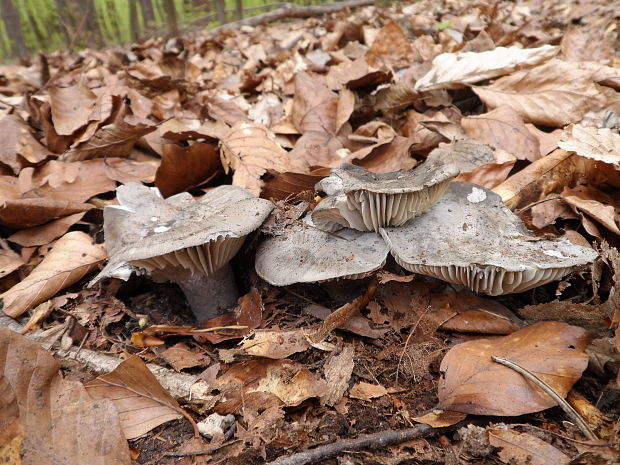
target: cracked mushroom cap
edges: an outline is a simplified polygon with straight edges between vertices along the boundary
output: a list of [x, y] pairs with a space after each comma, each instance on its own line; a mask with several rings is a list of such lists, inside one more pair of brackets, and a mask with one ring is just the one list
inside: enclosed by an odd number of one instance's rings
[[181, 193], [163, 200], [157, 189], [144, 186], [138, 183], [129, 183], [117, 189], [118, 206], [107, 206], [104, 210], [104, 229], [106, 245], [110, 259], [107, 265], [93, 281], [112, 276], [127, 279], [135, 267], [156, 273], [163, 279], [173, 280], [175, 274], [182, 270], [189, 270], [192, 274], [210, 275], [227, 263], [239, 250], [246, 236], [261, 225], [273, 208], [273, 203], [258, 198], [241, 187], [224, 185], [210, 191], [199, 200], [195, 200], [189, 193]]
[[450, 282], [465, 285], [477, 292], [493, 295], [510, 294], [524, 291], [561, 278], [577, 267], [593, 261], [598, 255], [593, 249], [573, 244], [565, 238], [553, 240], [541, 240], [528, 231], [519, 218], [506, 208], [499, 196], [491, 191], [471, 183], [453, 182], [439, 201], [422, 216], [398, 228], [385, 228], [380, 231], [397, 262], [404, 268], [412, 272], [435, 277]]
[[268, 238], [258, 246], [255, 267], [259, 276], [272, 285], [283, 286], [299, 283], [309, 283], [334, 280], [340, 278], [355, 279], [363, 278], [384, 265], [389, 249], [379, 234], [371, 232], [362, 232], [347, 228], [334, 233], [325, 232], [313, 226], [311, 218], [308, 214], [303, 221], [297, 222], [281, 235]]
[[333, 170], [331, 175], [317, 183], [316, 189], [325, 193], [329, 196], [318, 204], [312, 214], [313, 223], [326, 230], [335, 230], [341, 227], [348, 227], [363, 231], [378, 231], [380, 227], [399, 226], [425, 211], [441, 197], [451, 179], [458, 175], [458, 168], [452, 164], [444, 164], [439, 161], [433, 163], [424, 163], [409, 173], [401, 171], [381, 174], [374, 173], [360, 167], [348, 164], [339, 169]]

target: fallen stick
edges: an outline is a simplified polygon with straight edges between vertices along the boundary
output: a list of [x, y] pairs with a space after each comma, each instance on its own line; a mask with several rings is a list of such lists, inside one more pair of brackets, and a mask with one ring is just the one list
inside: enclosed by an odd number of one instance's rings
[[293, 4], [286, 4], [282, 7], [272, 11], [237, 21], [218, 26], [209, 30], [209, 32], [216, 32], [225, 29], [237, 28], [243, 26], [254, 26], [269, 23], [288, 18], [304, 18], [322, 15], [337, 12], [345, 8], [352, 8], [371, 5], [376, 2], [369, 0], [352, 0], [332, 3], [319, 6], [301, 6]]
[[434, 429], [428, 425], [422, 424], [409, 429], [395, 431], [389, 430], [371, 434], [363, 435], [360, 438], [340, 440], [334, 442], [314, 449], [279, 458], [266, 465], [303, 465], [327, 459], [335, 456], [347, 450], [354, 450], [366, 448], [383, 448], [390, 445], [404, 442], [424, 436], [430, 436], [439, 433], [446, 429]]
[[[147, 366], [165, 390], [176, 399], [185, 402], [200, 405], [210, 402], [214, 397], [210, 394], [211, 388], [207, 382], [195, 376], [173, 371], [148, 362]], [[90, 372], [97, 375], [108, 373], [114, 370], [123, 360], [115, 357], [101, 354], [97, 352], [77, 347], [71, 347], [66, 351], [53, 348], [49, 349], [60, 359], [61, 364], [66, 367], [71, 367], [72, 363], [77, 361]], [[20, 334], [25, 326], [8, 316], [0, 315], [0, 326], [4, 326]], [[23, 336], [34, 341], [41, 342], [45, 341], [45, 336], [41, 330], [27, 333]]]

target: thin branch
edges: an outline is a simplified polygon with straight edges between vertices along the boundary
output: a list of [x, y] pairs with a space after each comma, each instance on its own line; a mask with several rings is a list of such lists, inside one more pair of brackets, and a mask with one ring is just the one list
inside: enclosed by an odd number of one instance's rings
[[598, 438], [579, 414], [568, 402], [555, 392], [555, 390], [545, 382], [533, 373], [513, 362], [505, 358], [492, 356], [492, 360], [505, 366], [519, 373], [537, 386], [552, 398], [566, 414], [580, 429], [587, 439], [594, 441], [598, 440]]
[[314, 449], [279, 458], [267, 465], [305, 465], [311, 463], [315, 463], [338, 455], [346, 451], [368, 448], [384, 448], [390, 445], [397, 444], [422, 437], [428, 437], [440, 433], [441, 429], [434, 429], [427, 425], [422, 424], [408, 429], [397, 431], [391, 430], [365, 435], [355, 439], [339, 440], [327, 445], [321, 446]]

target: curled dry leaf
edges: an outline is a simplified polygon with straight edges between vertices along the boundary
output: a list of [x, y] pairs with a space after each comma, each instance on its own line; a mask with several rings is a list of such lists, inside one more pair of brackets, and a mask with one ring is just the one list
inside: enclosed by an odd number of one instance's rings
[[238, 347], [234, 349], [220, 351], [226, 353], [226, 359], [230, 358], [227, 356], [245, 355], [263, 357], [274, 359], [283, 359], [295, 353], [304, 351], [310, 348], [310, 346], [303, 331], [298, 329], [292, 330], [262, 330], [256, 331], [242, 341]]
[[598, 33], [593, 30], [586, 31], [577, 27], [571, 27], [563, 36], [560, 45], [561, 54], [562, 58], [568, 61], [578, 61], [576, 62], [588, 61], [595, 62], [600, 65], [608, 65], [612, 64], [614, 57], [614, 46], [611, 40], [605, 37], [602, 33]]
[[70, 136], [79, 129], [85, 126], [94, 119], [92, 113], [97, 101], [97, 95], [93, 92], [81, 81], [79, 84], [68, 87], [50, 87], [48, 91], [51, 111], [51, 115], [55, 130], [58, 135]]
[[289, 167], [288, 153], [275, 141], [275, 135], [267, 128], [261, 124], [240, 122], [235, 124], [221, 142], [221, 161], [225, 171], [234, 170], [233, 185], [244, 187], [258, 196], [262, 186], [261, 176], [269, 169], [280, 172], [288, 171]]
[[506, 358], [533, 373], [547, 383], [563, 398], [588, 365], [588, 357], [584, 350], [590, 340], [588, 334], [583, 328], [550, 321], [538, 323], [503, 337], [491, 340], [479, 339], [458, 345], [451, 349], [442, 361], [440, 370], [443, 374], [438, 390], [439, 404], [444, 408], [470, 414], [515, 416], [539, 411], [555, 406], [555, 401], [513, 370], [492, 361], [491, 356]]
[[445, 410], [435, 409], [421, 416], [414, 417], [411, 419], [417, 422], [426, 424], [434, 428], [440, 428], [454, 425], [466, 418], [467, 414], [460, 412]]
[[349, 392], [349, 398], [359, 399], [367, 401], [370, 401], [374, 398], [378, 398], [383, 396], [388, 393], [387, 389], [381, 385], [376, 385], [364, 382], [359, 382], [352, 387]]
[[41, 346], [6, 328], [0, 327], [0, 402], [0, 449], [4, 454], [7, 446], [14, 446], [18, 460], [12, 463], [45, 465], [60, 464], [130, 465], [129, 452], [114, 405], [108, 400], [95, 400], [89, 396], [81, 383], [64, 379], [60, 374], [60, 364]]
[[56, 242], [52, 249], [41, 263], [22, 281], [7, 291], [0, 295], [3, 311], [8, 315], [15, 318], [33, 307], [55, 295], [59, 291], [78, 281], [87, 274], [95, 270], [98, 264], [106, 258], [106, 252], [102, 246], [94, 244], [91, 237], [83, 232], [76, 231], [68, 233]]
[[406, 33], [399, 24], [394, 21], [390, 21], [379, 31], [376, 37], [366, 55], [366, 59], [369, 65], [378, 68], [382, 66], [400, 68], [408, 66], [414, 59], [414, 53], [412, 45]]
[[567, 151], [575, 151], [578, 155], [614, 165], [620, 169], [620, 135], [618, 132], [608, 128], [596, 128], [583, 126], [579, 124], [569, 126], [565, 129], [562, 135], [562, 140], [558, 142], [558, 146]]
[[352, 345], [348, 345], [343, 348], [341, 353], [337, 355], [332, 355], [326, 362], [323, 367], [324, 376], [327, 382], [327, 391], [321, 397], [321, 404], [326, 405], [333, 406], [339, 402], [349, 385], [349, 381], [353, 371], [354, 365], [354, 349]]
[[537, 138], [529, 132], [522, 119], [511, 107], [503, 105], [485, 114], [462, 118], [461, 124], [467, 136], [496, 148], [501, 149], [513, 155], [518, 159], [526, 159], [533, 162], [541, 157], [539, 142]]
[[121, 363], [118, 367], [108, 374], [102, 375], [86, 384], [87, 392], [94, 398], [100, 400], [108, 399], [112, 401], [119, 415], [122, 428], [126, 438], [131, 439], [141, 436], [157, 426], [168, 421], [180, 418], [186, 414], [182, 411], [178, 403], [159, 383], [153, 374], [138, 356], [134, 355]]
[[0, 141], [0, 165], [6, 165], [17, 175], [23, 167], [39, 163], [52, 154], [44, 147], [31, 133], [26, 123], [15, 114], [9, 114], [0, 119], [0, 133], [3, 137]]
[[461, 87], [466, 84], [471, 84], [488, 79], [505, 75], [519, 69], [532, 67], [540, 64], [548, 60], [557, 54], [559, 48], [549, 45], [536, 48], [526, 49], [515, 47], [498, 47], [493, 50], [480, 52], [443, 53], [434, 58], [431, 70], [416, 82], [415, 91], [426, 91], [438, 89], [448, 89]]
[[580, 69], [569, 63], [558, 60], [551, 60], [543, 65], [532, 69], [519, 71], [499, 79], [489, 86], [473, 87], [474, 91], [490, 110], [505, 105], [512, 107], [521, 117], [526, 122], [554, 127], [561, 126], [579, 121], [590, 109], [598, 106], [601, 102], [601, 95], [591, 77], [591, 73]]
[[571, 461], [569, 457], [553, 446], [536, 437], [526, 433], [521, 433], [507, 429], [492, 428], [488, 430], [488, 439], [490, 444], [495, 447], [501, 448], [498, 454], [503, 463], [521, 465], [566, 465]]

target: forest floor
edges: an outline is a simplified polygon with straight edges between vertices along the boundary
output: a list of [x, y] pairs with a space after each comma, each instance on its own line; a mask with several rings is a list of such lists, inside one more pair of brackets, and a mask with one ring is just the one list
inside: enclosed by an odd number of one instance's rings
[[[0, 344], [0, 462], [15, 464], [302, 464], [618, 464], [620, 420], [620, 260], [617, 250], [620, 240], [620, 4], [601, 0], [485, 2], [462, 0], [423, 0], [386, 7], [344, 8], [334, 13], [253, 25], [243, 24], [182, 38], [150, 39], [129, 46], [40, 56], [30, 62], [0, 66]], [[517, 293], [492, 297], [402, 269], [390, 255], [381, 269], [362, 279], [273, 286], [255, 272], [255, 254], [269, 239], [286, 237], [327, 196], [314, 185], [346, 162], [377, 173], [408, 171], [432, 158], [448, 157], [461, 171], [455, 181], [475, 183], [481, 211], [494, 199], [504, 205], [485, 222], [513, 211], [528, 228], [527, 243], [556, 244], [561, 236], [599, 258], [558, 280]], [[237, 185], [276, 204], [265, 224], [247, 239], [231, 263], [241, 294], [234, 311], [198, 325], [178, 285], [156, 282], [144, 275], [88, 283], [113, 255], [112, 226], [104, 230], [104, 212], [130, 212], [130, 222], [116, 228], [119, 241], [141, 240], [138, 219], [155, 217], [148, 192], [140, 199], [116, 198], [116, 188], [131, 181], [157, 187], [165, 199], [187, 191], [197, 199], [221, 185]], [[286, 255], [285, 275], [303, 275], [303, 239]], [[437, 240], [436, 247], [461, 254], [462, 242]], [[336, 250], [322, 253], [321, 273], [339, 256]], [[503, 356], [526, 370], [524, 375], [491, 359]], [[528, 377], [533, 374], [548, 384], [558, 401]], [[328, 244], [342, 236], [318, 230]]]

